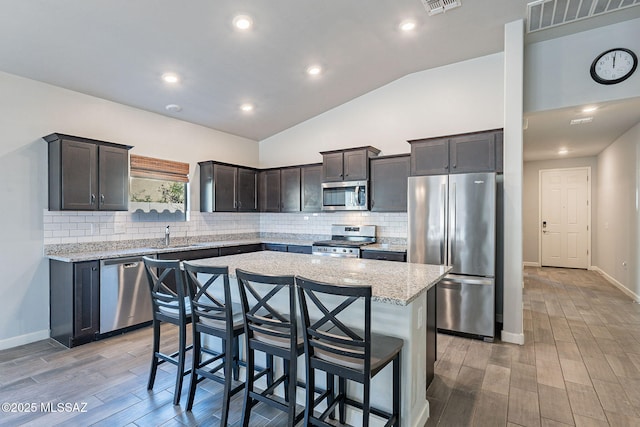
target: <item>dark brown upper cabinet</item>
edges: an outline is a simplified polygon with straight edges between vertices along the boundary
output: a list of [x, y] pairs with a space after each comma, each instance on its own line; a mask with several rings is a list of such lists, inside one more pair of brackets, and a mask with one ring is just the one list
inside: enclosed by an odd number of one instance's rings
[[56, 133], [43, 137], [48, 143], [49, 183], [49, 210], [89, 210], [124, 211], [128, 210], [129, 192], [129, 150], [133, 147], [114, 143]]
[[250, 168], [212, 161], [199, 162], [200, 168], [200, 212], [254, 212], [258, 210], [257, 197], [257, 190], [258, 170]]
[[301, 210], [305, 212], [320, 212], [322, 209], [322, 191], [321, 187], [322, 179], [322, 164], [315, 164], [301, 166]]
[[487, 131], [444, 137], [432, 138], [408, 141], [411, 145], [411, 175], [430, 175], [481, 172], [502, 172], [502, 130]]
[[396, 155], [373, 158], [370, 161], [371, 184], [370, 187], [370, 210], [380, 212], [407, 212], [407, 185], [410, 169], [410, 155]]
[[370, 146], [342, 150], [322, 152], [323, 158], [323, 182], [352, 181], [365, 180], [369, 180], [369, 158], [377, 156], [380, 150]]
[[281, 169], [268, 169], [260, 171], [259, 176], [259, 208], [260, 212], [280, 212], [281, 198], [280, 194], [281, 192]]
[[301, 173], [300, 167], [289, 167], [281, 169], [281, 199], [280, 212], [299, 212], [301, 209], [301, 181], [300, 177]]

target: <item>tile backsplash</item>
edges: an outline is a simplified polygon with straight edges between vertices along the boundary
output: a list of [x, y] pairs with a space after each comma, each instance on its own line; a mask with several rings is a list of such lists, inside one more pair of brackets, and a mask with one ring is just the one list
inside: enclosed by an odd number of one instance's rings
[[59, 244], [69, 244], [163, 238], [166, 225], [170, 225], [172, 238], [180, 238], [213, 235], [223, 235], [258, 233], [266, 235], [283, 234], [296, 234], [329, 236], [331, 224], [356, 224], [377, 225], [378, 240], [391, 242], [404, 241], [407, 236], [407, 213], [347, 212], [315, 213], [203, 213], [195, 211], [190, 212], [189, 221], [176, 221], [174, 214], [162, 213], [66, 211], [51, 211], [45, 210], [43, 215], [44, 245]]

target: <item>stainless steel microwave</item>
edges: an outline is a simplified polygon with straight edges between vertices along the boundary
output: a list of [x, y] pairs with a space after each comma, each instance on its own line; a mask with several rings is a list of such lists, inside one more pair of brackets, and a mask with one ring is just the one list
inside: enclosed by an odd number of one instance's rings
[[323, 203], [322, 207], [322, 211], [362, 210], [368, 210], [368, 181], [345, 181], [343, 182], [332, 182], [322, 183], [322, 199]]

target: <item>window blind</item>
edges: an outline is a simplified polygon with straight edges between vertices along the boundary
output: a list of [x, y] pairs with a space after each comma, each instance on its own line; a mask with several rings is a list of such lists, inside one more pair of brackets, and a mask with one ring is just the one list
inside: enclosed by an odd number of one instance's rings
[[130, 154], [130, 176], [133, 177], [166, 180], [185, 183], [189, 182], [189, 164], [185, 163]]

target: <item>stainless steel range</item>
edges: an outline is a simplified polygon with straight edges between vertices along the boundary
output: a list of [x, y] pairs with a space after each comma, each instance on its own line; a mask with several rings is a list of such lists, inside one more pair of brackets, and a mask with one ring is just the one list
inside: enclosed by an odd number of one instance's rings
[[314, 242], [312, 248], [312, 254], [315, 255], [339, 257], [351, 257], [356, 258], [360, 257], [360, 247], [376, 242], [376, 225], [332, 225], [331, 230], [332, 236], [330, 240]]

